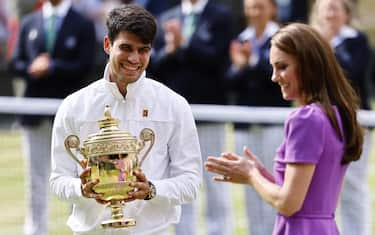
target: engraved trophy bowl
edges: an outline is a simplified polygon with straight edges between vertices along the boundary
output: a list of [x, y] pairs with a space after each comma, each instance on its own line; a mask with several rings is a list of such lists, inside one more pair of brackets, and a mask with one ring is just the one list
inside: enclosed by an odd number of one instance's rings
[[[155, 137], [153, 130], [145, 127], [140, 133], [140, 142], [127, 131], [120, 130], [118, 126], [120, 120], [112, 118], [110, 106], [106, 105], [104, 112], [104, 119], [97, 121], [101, 131], [89, 135], [80, 148], [80, 138], [75, 135], [69, 135], [65, 140], [65, 148], [69, 155], [79, 164], [84, 168], [85, 167], [72, 152], [71, 149], [78, 151], [87, 161], [87, 166], [91, 168], [91, 173], [89, 179], [94, 180], [99, 178], [99, 183], [92, 189], [97, 193], [101, 193], [104, 195], [102, 199], [110, 202], [108, 206], [112, 209], [112, 219], [101, 222], [102, 228], [120, 228], [133, 226], [137, 225], [135, 219], [129, 218], [124, 218], [123, 213], [123, 205], [120, 200], [126, 199], [128, 192], [135, 189], [128, 184], [137, 180], [132, 171], [140, 167], [150, 151], [154, 143]], [[146, 142], [151, 142], [144, 154], [140, 159], [138, 155], [144, 147]]]

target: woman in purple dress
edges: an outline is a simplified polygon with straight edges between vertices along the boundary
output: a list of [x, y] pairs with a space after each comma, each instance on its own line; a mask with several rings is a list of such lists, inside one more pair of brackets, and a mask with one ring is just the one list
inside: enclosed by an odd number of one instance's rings
[[210, 156], [205, 164], [206, 169], [220, 175], [215, 177], [215, 181], [247, 184], [255, 189], [263, 200], [275, 208], [278, 212], [273, 233], [275, 235], [339, 235], [335, 220], [335, 211], [345, 172], [350, 162], [358, 160], [362, 151], [363, 137], [363, 131], [357, 120], [358, 98], [355, 92], [346, 79], [328, 43], [311, 27], [303, 24], [295, 23], [285, 27], [275, 34], [271, 41], [270, 62], [273, 68], [272, 81], [280, 85], [284, 100], [293, 100], [298, 105], [297, 109], [290, 114], [285, 123], [284, 140], [276, 154], [273, 174], [267, 171], [257, 157], [245, 147], [244, 154], [247, 159], [233, 153], [224, 153], [219, 157]]

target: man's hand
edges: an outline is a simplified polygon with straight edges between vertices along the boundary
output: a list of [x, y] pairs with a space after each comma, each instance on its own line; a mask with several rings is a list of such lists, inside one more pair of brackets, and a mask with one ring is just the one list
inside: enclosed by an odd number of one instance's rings
[[141, 170], [142, 169], [140, 169], [134, 170], [133, 174], [137, 177], [137, 181], [135, 182], [131, 182], [130, 185], [131, 186], [135, 188], [135, 190], [128, 193], [129, 198], [126, 199], [125, 202], [132, 201], [136, 199], [144, 200], [148, 195], [151, 191], [151, 189], [148, 181], [145, 175]]
[[165, 34], [166, 50], [168, 54], [172, 54], [176, 52], [178, 48], [182, 46], [184, 40], [182, 36], [181, 29], [181, 23], [179, 20], [175, 19], [171, 19], [171, 20], [166, 21], [163, 26], [164, 28]]
[[96, 193], [93, 189], [93, 187], [99, 183], [99, 181], [98, 179], [92, 180], [90, 180], [91, 168], [87, 167], [87, 160], [82, 160], [81, 163], [82, 166], [86, 167], [80, 175], [81, 183], [81, 189], [83, 197], [96, 199], [95, 200], [99, 203], [102, 204], [106, 204], [109, 202], [107, 201], [102, 200], [103, 194], [101, 193]]
[[50, 57], [48, 53], [43, 53], [34, 59], [28, 69], [28, 73], [33, 77], [38, 79], [44, 76], [48, 73], [48, 69], [50, 65], [51, 61]]

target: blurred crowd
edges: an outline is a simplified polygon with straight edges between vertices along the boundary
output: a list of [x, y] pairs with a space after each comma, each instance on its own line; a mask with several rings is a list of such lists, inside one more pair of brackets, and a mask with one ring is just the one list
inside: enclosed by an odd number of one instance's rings
[[[84, 58], [81, 51], [64, 56], [66, 52], [56, 53], [64, 46], [73, 47], [76, 41], [68, 37], [61, 45], [58, 40], [51, 51], [46, 48], [42, 55], [36, 54], [32, 60], [30, 53], [34, 34], [22, 35], [23, 21], [30, 13], [39, 11], [48, 0], [0, 0], [0, 78], [2, 82], [0, 89], [0, 96], [8, 96], [22, 93], [13, 88], [13, 79], [22, 79], [25, 75], [22, 71], [22, 63], [35, 65], [30, 73], [36, 77], [51, 73], [51, 68], [46, 68], [43, 72], [43, 63], [58, 64], [59, 59], [84, 60], [77, 65], [60, 64], [65, 75], [84, 80], [64, 93], [45, 93], [44, 97], [61, 98], [92, 81], [101, 78], [107, 59], [103, 49], [103, 38], [105, 34], [105, 15], [117, 5], [133, 3], [142, 5], [157, 18], [159, 25], [157, 37], [154, 43], [149, 67], [147, 71], [149, 77], [160, 81], [182, 95], [192, 104], [225, 104], [255, 106], [275, 106], [288, 107], [294, 105], [283, 101], [277, 85], [271, 82], [272, 69], [269, 63], [270, 38], [284, 24], [291, 22], [301, 22], [313, 25], [330, 43], [340, 63], [361, 97], [362, 109], [370, 109], [369, 83], [375, 80], [372, 70], [372, 49], [365, 32], [360, 30], [359, 17], [357, 11], [357, 1], [353, 0], [200, 0], [121, 0], [72, 0], [72, 7], [92, 25], [94, 30], [86, 31], [84, 44], [91, 45]], [[367, 161], [370, 149], [371, 133], [369, 129], [361, 164], [354, 163], [350, 174], [346, 178], [341, 205], [342, 235], [371, 235], [367, 178]], [[213, 176], [205, 172], [204, 190], [206, 194], [205, 229], [208, 235], [234, 235], [231, 193], [228, 185], [214, 183], [209, 179]], [[281, 126], [259, 123], [255, 125], [234, 123], [235, 149], [241, 154], [243, 145], [249, 145], [256, 155], [264, 157], [265, 166], [271, 170], [274, 151], [281, 142], [284, 130]], [[249, 234], [254, 235], [271, 234], [275, 212], [270, 206], [266, 206], [249, 186], [246, 190], [246, 210], [248, 218]], [[226, 125], [219, 123], [197, 122], [203, 160], [210, 155], [219, 155], [226, 147]], [[197, 204], [183, 205], [181, 222], [176, 227], [176, 235], [197, 234]], [[38, 97], [41, 91], [33, 92], [25, 96]], [[39, 125], [29, 120], [23, 123], [27, 126]], [[48, 84], [42, 89], [52, 89]], [[77, 28], [77, 39], [81, 36]], [[56, 88], [61, 92], [62, 85]]]

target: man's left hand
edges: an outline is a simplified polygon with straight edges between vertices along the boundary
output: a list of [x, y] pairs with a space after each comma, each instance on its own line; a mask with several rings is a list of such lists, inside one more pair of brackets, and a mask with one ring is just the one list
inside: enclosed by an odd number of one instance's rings
[[142, 171], [141, 169], [134, 170], [133, 174], [137, 177], [137, 181], [135, 182], [131, 182], [130, 185], [131, 186], [135, 188], [135, 190], [128, 193], [129, 198], [125, 199], [124, 202], [127, 202], [132, 201], [136, 199], [144, 200], [151, 191], [151, 188], [147, 179], [145, 175]]

